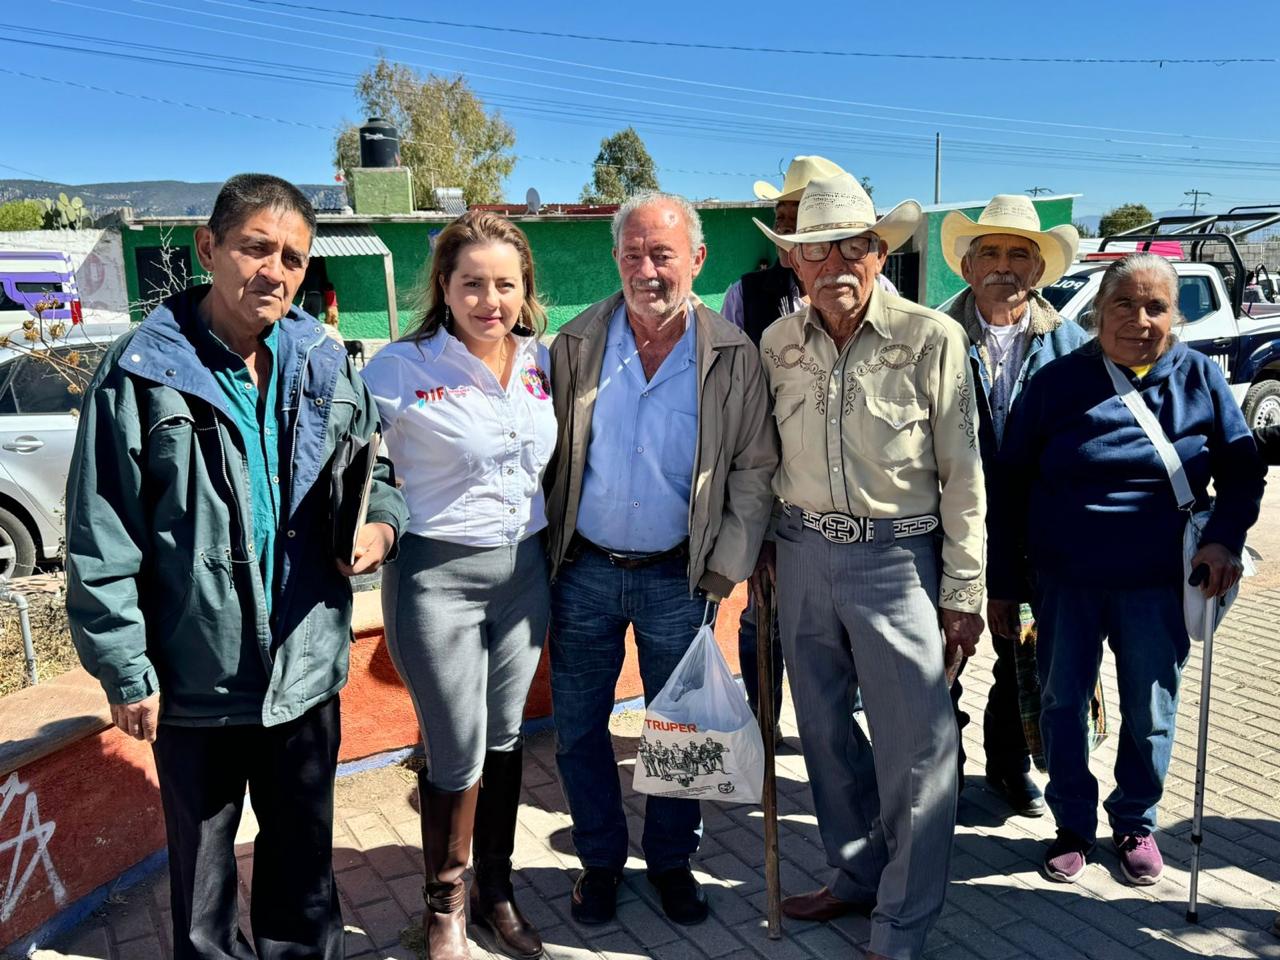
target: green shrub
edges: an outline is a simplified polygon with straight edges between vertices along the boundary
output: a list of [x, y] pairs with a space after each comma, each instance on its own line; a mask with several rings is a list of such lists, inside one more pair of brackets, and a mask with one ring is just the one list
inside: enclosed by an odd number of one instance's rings
[[45, 217], [44, 209], [38, 201], [32, 200], [17, 200], [0, 205], [0, 231], [38, 230], [43, 228]]

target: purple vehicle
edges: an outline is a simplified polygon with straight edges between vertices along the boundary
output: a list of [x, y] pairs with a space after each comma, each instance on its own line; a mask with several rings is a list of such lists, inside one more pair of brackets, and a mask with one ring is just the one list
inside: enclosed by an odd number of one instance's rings
[[71, 262], [67, 254], [53, 251], [23, 252], [0, 251], [0, 332], [6, 332], [37, 316], [36, 304], [51, 296], [58, 301], [58, 306], [43, 312], [43, 319], [78, 324], [82, 321], [81, 303]]

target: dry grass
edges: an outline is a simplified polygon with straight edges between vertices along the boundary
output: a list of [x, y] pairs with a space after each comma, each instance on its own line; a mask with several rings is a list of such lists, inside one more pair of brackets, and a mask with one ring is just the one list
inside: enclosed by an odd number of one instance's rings
[[[39, 679], [43, 682], [78, 666], [79, 661], [70, 638], [65, 608], [65, 593], [58, 589], [46, 592], [31, 592], [26, 594], [29, 606], [28, 613], [34, 645]], [[0, 603], [0, 697], [29, 685], [18, 612], [11, 603]]]

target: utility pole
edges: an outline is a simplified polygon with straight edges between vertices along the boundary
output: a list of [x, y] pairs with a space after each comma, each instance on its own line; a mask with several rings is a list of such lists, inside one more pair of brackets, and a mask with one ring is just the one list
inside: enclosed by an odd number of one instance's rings
[[940, 132], [935, 134], [935, 172], [934, 195], [934, 203], [939, 205], [941, 193], [941, 139]]
[[1046, 194], [1050, 193], [1052, 188], [1041, 186], [1035, 186], [1024, 191], [1034, 198], [1042, 194]]
[[[1193, 198], [1191, 202], [1193, 217], [1198, 212], [1199, 198], [1213, 196], [1210, 192], [1194, 189], [1183, 192], [1185, 196], [1189, 196]], [[1180, 206], [1188, 205], [1184, 203]]]

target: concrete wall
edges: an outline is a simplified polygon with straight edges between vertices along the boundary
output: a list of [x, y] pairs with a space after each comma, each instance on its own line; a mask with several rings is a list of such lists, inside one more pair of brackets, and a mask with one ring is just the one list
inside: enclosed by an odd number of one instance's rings
[[[619, 289], [617, 274], [611, 255], [610, 221], [606, 218], [527, 218], [516, 222], [526, 231], [533, 249], [540, 295], [549, 309], [551, 330], [555, 330], [592, 303]], [[730, 208], [701, 211], [709, 255], [702, 273], [695, 283], [695, 290], [713, 309], [719, 306], [727, 286], [774, 252], [772, 246], [751, 221], [751, 216], [772, 215], [767, 208]], [[341, 331], [349, 338], [384, 339], [389, 333], [383, 264], [375, 257], [327, 258], [325, 267], [338, 295]], [[413, 323], [412, 294], [424, 265], [429, 261], [432, 239], [449, 221], [377, 222], [370, 226], [392, 252], [401, 332]], [[136, 248], [163, 244], [159, 227], [123, 231], [123, 254], [130, 303], [139, 300]], [[170, 228], [169, 240], [172, 245], [192, 245], [193, 227]], [[200, 273], [193, 254], [193, 270]]]

